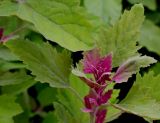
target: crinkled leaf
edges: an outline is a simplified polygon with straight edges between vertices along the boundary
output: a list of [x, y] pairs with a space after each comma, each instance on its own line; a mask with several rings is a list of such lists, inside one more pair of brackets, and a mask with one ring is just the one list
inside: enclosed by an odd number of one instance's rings
[[47, 39], [57, 43], [63, 47], [73, 51], [83, 50], [87, 50], [93, 48], [94, 43], [93, 40], [94, 40], [92, 34], [95, 31], [91, 21], [88, 16], [89, 16], [81, 6], [80, 8], [79, 1], [77, 0], [58, 0], [60, 1], [54, 0], [44, 0], [38, 1], [32, 0], [28, 0], [22, 3], [14, 2], [10, 1], [12, 0], [9, 0], [5, 1], [1, 1], [0, 8], [1, 9], [0, 16], [6, 16], [15, 15], [21, 18], [22, 19], [32, 23], [39, 32], [47, 38]]
[[13, 123], [12, 117], [17, 115], [18, 114], [22, 112], [22, 110], [19, 104], [15, 103], [15, 99], [17, 99], [13, 96], [9, 95], [1, 95], [0, 98], [0, 119], [1, 123]]
[[157, 6], [156, 5], [156, 0], [128, 0], [129, 2], [133, 4], [140, 3], [141, 3], [145, 6], [152, 10], [156, 10]]
[[160, 38], [160, 28], [153, 23], [152, 21], [146, 20], [142, 27], [140, 41], [139, 39], [139, 43], [143, 46], [147, 47], [148, 50], [155, 52], [159, 54], [160, 54], [160, 40], [159, 42]]
[[93, 14], [100, 17], [105, 23], [110, 24], [114, 24], [118, 19], [120, 17], [122, 6], [121, 4], [122, 0], [84, 0], [84, 4], [88, 11]]
[[136, 46], [136, 41], [138, 41], [139, 34], [141, 25], [144, 19], [144, 9], [142, 5], [141, 4], [137, 4], [132, 7], [130, 11], [128, 11], [126, 10], [119, 21], [112, 27], [111, 28], [102, 30], [99, 41], [97, 43], [100, 48], [101, 48], [102, 54], [104, 54], [104, 55], [111, 52], [112, 50], [113, 54], [113, 65], [114, 67], [117, 66], [129, 58], [129, 57], [134, 56], [139, 48], [140, 47]]
[[59, 53], [48, 43], [43, 43], [37, 44], [33, 42], [29, 41], [18, 40], [14, 40], [6, 43], [6, 46], [10, 48], [13, 53], [20, 57], [20, 58], [27, 66], [32, 72], [32, 74], [36, 76], [35, 80], [42, 82], [46, 82], [50, 84], [50, 86], [55, 87], [62, 87], [64, 88], [69, 86], [68, 82], [69, 80], [68, 79], [70, 72], [70, 68], [71, 60], [69, 52], [65, 51], [59, 52]]
[[117, 71], [113, 77], [113, 80], [117, 83], [127, 82], [128, 81], [128, 77], [129, 79], [132, 75], [133, 74], [134, 74], [139, 71], [141, 67], [147, 67], [151, 64], [156, 63], [156, 60], [154, 58], [146, 56], [136, 56], [134, 57], [133, 57], [129, 59], [120, 66]]
[[156, 120], [160, 119], [160, 99], [159, 94], [160, 96], [160, 90], [159, 92], [160, 85], [159, 81], [160, 79], [160, 75], [156, 76], [155, 77], [153, 72], [149, 72], [142, 77], [139, 75], [137, 75], [137, 79], [133, 86], [129, 92], [127, 96], [120, 104], [116, 104], [115, 107], [119, 108], [117, 109], [123, 109], [121, 110], [125, 111], [129, 113], [132, 113], [151, 120]]

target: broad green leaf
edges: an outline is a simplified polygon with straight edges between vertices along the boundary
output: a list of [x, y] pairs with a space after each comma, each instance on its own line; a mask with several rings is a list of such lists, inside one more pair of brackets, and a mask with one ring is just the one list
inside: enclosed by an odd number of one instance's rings
[[54, 101], [55, 113], [55, 114], [57, 118], [58, 122], [56, 123], [79, 123], [75, 121], [75, 120], [70, 113], [63, 104], [62, 104], [55, 102]]
[[26, 74], [24, 71], [19, 71], [21, 72], [13, 72], [15, 73], [8, 72], [4, 72], [0, 74], [0, 86], [10, 85], [14, 85], [19, 84], [23, 82], [23, 80], [28, 80], [32, 78], [31, 76], [27, 75]]
[[26, 90], [34, 84], [37, 82], [35, 81], [34, 81], [33, 77], [30, 76], [25, 73], [25, 71], [19, 71], [17, 72], [12, 73], [10, 72], [4, 72], [0, 74], [0, 86], [4, 86], [2, 88], [2, 93], [13, 94], [18, 94], [25, 91]]
[[156, 10], [157, 6], [156, 5], [156, 0], [128, 0], [129, 2], [133, 4], [140, 3], [141, 3], [145, 6], [152, 10]]
[[11, 118], [7, 118], [9, 117], [5, 118], [7, 117], [3, 118], [0, 117], [0, 123], [14, 123], [13, 119]]
[[69, 79], [71, 60], [69, 52], [66, 51], [58, 52], [48, 43], [43, 43], [37, 44], [33, 42], [29, 41], [17, 40], [13, 40], [6, 43], [6, 46], [10, 48], [11, 51], [13, 51], [13, 53], [20, 57], [21, 60], [26, 64], [28, 69], [32, 71], [32, 74], [36, 76], [35, 80], [42, 82], [42, 83], [46, 82], [50, 84], [50, 86], [54, 87], [58, 87], [65, 88], [69, 86]]
[[87, 50], [93, 48], [94, 42], [93, 33], [95, 28], [92, 23], [92, 19], [90, 20], [88, 16], [89, 16], [82, 7], [79, 6], [79, 1], [77, 0], [58, 0], [60, 1], [55, 0], [49, 1], [51, 0], [43, 0], [39, 1], [33, 0], [28, 0], [22, 3], [20, 3], [12, 2], [11, 0], [7, 0], [6, 2], [2, 1], [0, 5], [0, 16], [8, 16], [15, 15], [22, 19], [34, 24], [35, 28], [47, 39], [57, 43], [63, 47], [68, 49], [72, 51], [85, 50]]
[[117, 82], [115, 83], [118, 83], [127, 82], [128, 80], [132, 75], [132, 74], [136, 74], [140, 69], [140, 68], [145, 67], [151, 66], [149, 65], [157, 62], [154, 58], [147, 56], [136, 56], [134, 57], [133, 57], [129, 59], [121, 65], [120, 66], [117, 71], [113, 77], [113, 80]]
[[0, 59], [2, 59], [8, 61], [15, 61], [19, 60], [17, 56], [16, 56], [12, 53], [9, 51], [9, 49], [1, 45], [0, 46]]
[[21, 78], [21, 83], [12, 85], [7, 85], [2, 87], [2, 92], [6, 94], [13, 94], [14, 95], [22, 93], [20, 92], [25, 92], [28, 88], [35, 84], [36, 82], [32, 77], [28, 77], [26, 80], [23, 78]]
[[132, 7], [130, 11], [128, 11], [126, 10], [119, 21], [112, 27], [108, 29], [102, 29], [99, 40], [97, 42], [99, 48], [100, 46], [103, 55], [107, 54], [108, 53], [113, 52], [113, 66], [115, 67], [117, 66], [126, 60], [130, 57], [135, 56], [137, 51], [139, 48], [140, 47], [136, 46], [136, 41], [138, 41], [140, 29], [142, 23], [144, 19], [144, 9], [142, 5], [141, 4], [137, 4]]
[[110, 106], [108, 107], [107, 108], [107, 115], [106, 122], [110, 122], [118, 118], [118, 117], [124, 112], [120, 110]]
[[26, 67], [23, 63], [19, 62], [7, 61], [0, 59], [0, 71], [4, 71], [5, 72], [12, 69], [16, 69], [25, 68]]
[[113, 24], [117, 21], [120, 16], [122, 8], [121, 2], [123, 1], [121, 0], [84, 0], [84, 5], [88, 11], [89, 12], [101, 18], [101, 20], [105, 22], [107, 24]]
[[[77, 77], [71, 74], [70, 79], [70, 84], [73, 89], [64, 90], [60, 89], [58, 90], [58, 94], [56, 95], [59, 103], [63, 104], [65, 109], [64, 110], [68, 111], [68, 114], [70, 114], [72, 118], [71, 119], [70, 118], [71, 122], [66, 122], [69, 123], [81, 123], [86, 122], [88, 123], [89, 121], [89, 114], [87, 113], [82, 112], [82, 108], [84, 108], [83, 100], [82, 100], [84, 96], [88, 94], [89, 93], [89, 89], [87, 85], [86, 87], [86, 84]], [[75, 92], [76, 90], [76, 94]]]
[[146, 20], [143, 26], [142, 25], [141, 36], [139, 42], [141, 45], [147, 47], [148, 50], [155, 52], [159, 54], [160, 54], [160, 28], [153, 23], [152, 21]]
[[17, 99], [13, 96], [9, 95], [1, 95], [0, 98], [0, 119], [1, 123], [13, 123], [13, 120], [11, 119], [12, 117], [17, 115], [18, 114], [22, 112], [22, 110], [19, 104], [15, 103], [15, 99]]
[[132, 113], [151, 120], [156, 120], [160, 119], [160, 99], [159, 94], [160, 96], [160, 90], [159, 92], [160, 85], [159, 81], [160, 79], [160, 75], [156, 76], [155, 77], [153, 72], [149, 72], [142, 77], [139, 75], [137, 75], [137, 79], [133, 86], [129, 92], [127, 96], [120, 104], [116, 104], [115, 107], [118, 107], [116, 108], [120, 109], [129, 113]]
[[80, 96], [82, 99], [87, 93], [88, 95], [89, 89], [89, 88], [81, 79], [76, 76], [72, 74], [70, 76], [70, 84], [73, 89], [77, 91], [77, 92]]

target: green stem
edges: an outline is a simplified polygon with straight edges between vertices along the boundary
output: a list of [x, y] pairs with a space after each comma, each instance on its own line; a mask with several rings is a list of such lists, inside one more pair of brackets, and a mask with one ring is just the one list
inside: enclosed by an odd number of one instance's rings
[[24, 102], [26, 106], [28, 114], [30, 113], [30, 108], [31, 110], [30, 104], [30, 100], [27, 92], [26, 90], [23, 94], [24, 100]]
[[74, 88], [70, 87], [69, 88], [75, 95], [75, 97], [76, 95], [83, 104], [83, 100], [79, 94], [78, 92], [77, 94], [77, 92]]
[[94, 123], [94, 115], [92, 114], [90, 114], [90, 123]]

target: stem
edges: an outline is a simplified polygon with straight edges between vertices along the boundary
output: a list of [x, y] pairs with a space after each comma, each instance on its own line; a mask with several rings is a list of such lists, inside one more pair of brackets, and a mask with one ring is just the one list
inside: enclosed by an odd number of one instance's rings
[[27, 92], [26, 90], [23, 94], [24, 99], [24, 103], [25, 103], [27, 109], [26, 109], [29, 115], [31, 107], [30, 106], [30, 100]]
[[22, 30], [26, 27], [27, 27], [27, 24], [25, 24], [23, 25], [15, 30], [15, 31], [12, 32], [8, 35], [14, 35]]
[[90, 123], [94, 123], [94, 114], [90, 113]]

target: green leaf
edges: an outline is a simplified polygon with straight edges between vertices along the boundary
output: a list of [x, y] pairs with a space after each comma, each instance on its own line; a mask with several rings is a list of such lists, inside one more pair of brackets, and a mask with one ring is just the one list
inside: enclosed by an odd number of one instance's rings
[[29, 77], [31, 78], [28, 77], [28, 79], [24, 80], [24, 78], [21, 78], [21, 83], [13, 85], [9, 85], [5, 86], [2, 87], [2, 92], [6, 94], [10, 94], [14, 95], [19, 94], [22, 92], [24, 92], [30, 87], [36, 83], [36, 82], [33, 78]]
[[128, 0], [129, 2], [133, 4], [140, 3], [141, 3], [145, 6], [152, 10], [156, 10], [157, 6], [156, 5], [156, 0]]
[[22, 83], [23, 81], [30, 80], [32, 77], [28, 75], [25, 75], [27, 74], [23, 71], [19, 71], [21, 72], [13, 72], [15, 73], [7, 72], [1, 73], [0, 78], [0, 86], [12, 85], [16, 85]]
[[100, 46], [103, 55], [105, 55], [108, 53], [113, 52], [113, 66], [115, 67], [117, 66], [126, 60], [130, 57], [135, 56], [137, 51], [139, 48], [140, 47], [136, 46], [136, 41], [138, 41], [139, 34], [141, 25], [144, 19], [144, 9], [142, 5], [141, 4], [137, 4], [132, 7], [130, 11], [128, 11], [126, 10], [119, 21], [112, 27], [111, 28], [102, 30], [99, 41], [97, 42], [98, 46], [99, 48]]
[[[56, 118], [55, 112], [49, 112], [47, 115], [47, 117], [46, 115], [42, 123], [58, 123], [57, 116]], [[55, 104], [55, 106], [58, 106], [58, 104]]]
[[142, 25], [141, 36], [139, 42], [141, 45], [147, 47], [148, 50], [149, 48], [149, 50], [157, 53], [160, 54], [160, 47], [159, 49], [160, 45], [160, 40], [159, 42], [160, 38], [160, 28], [153, 23], [152, 21], [146, 20], [143, 26]]
[[23, 70], [15, 72], [14, 73], [8, 72], [6, 72], [0, 73], [0, 86], [4, 86], [2, 87], [2, 91], [3, 93], [12, 94], [18, 94], [25, 91], [26, 90], [34, 84], [37, 82], [35, 81], [34, 81], [33, 77], [30, 77], [32, 76], [26, 74], [25, 71], [21, 71]]
[[13, 61], [9, 62], [11, 61], [7, 61], [0, 59], [0, 72], [3, 71], [5, 72], [12, 69], [16, 69], [25, 68], [26, 67], [23, 63], [19, 62], [11, 62]]
[[16, 56], [12, 53], [10, 52], [8, 48], [1, 45], [0, 46], [0, 59], [2, 59], [8, 61], [15, 61], [19, 60], [17, 56]]
[[33, 42], [30, 41], [14, 40], [6, 43], [6, 46], [10, 48], [13, 53], [20, 57], [20, 59], [24, 61], [24, 62], [27, 66], [28, 69], [32, 71], [32, 74], [36, 76], [36, 80], [41, 82], [43, 83], [45, 82], [50, 84], [50, 86], [54, 87], [58, 87], [65, 88], [69, 86], [69, 78], [71, 63], [70, 53], [65, 50], [60, 53], [59, 51], [59, 53], [48, 43], [43, 43], [37, 44]]
[[58, 120], [58, 122], [56, 123], [79, 123], [75, 121], [75, 120], [65, 107], [64, 105], [56, 102], [54, 102], [54, 106], [56, 110], [55, 109], [55, 114]]
[[14, 123], [13, 119], [11, 118], [1, 118], [0, 116], [0, 123]]
[[56, 99], [57, 90], [55, 88], [47, 87], [46, 88], [39, 92], [39, 94], [37, 98], [41, 104], [42, 106], [46, 106], [53, 103], [55, 100], [56, 102], [57, 97]]
[[11, 0], [7, 0], [6, 2], [0, 2], [1, 3], [0, 8], [1, 9], [0, 16], [8, 16], [15, 15], [22, 19], [32, 23], [39, 32], [47, 39], [57, 43], [63, 47], [68, 49], [72, 51], [87, 50], [93, 48], [94, 43], [93, 32], [95, 32], [95, 28], [92, 24], [92, 19], [89, 19], [88, 15], [83, 8], [79, 6], [79, 1], [77, 0], [64, 0], [66, 1], [58, 0], [60, 1], [55, 0], [49, 1], [51, 0], [43, 0], [39, 1], [31, 0], [27, 0], [26, 2], [20, 3], [11, 2]]
[[18, 114], [22, 112], [22, 110], [19, 104], [15, 103], [15, 99], [17, 99], [13, 96], [9, 95], [1, 95], [0, 98], [0, 119], [1, 123], [13, 123], [12, 117], [17, 115]]
[[[7, 35], [14, 32], [16, 30], [23, 25], [22, 19], [21, 21], [19, 18], [18, 18], [14, 16], [8, 17], [3, 17], [5, 16], [1, 17], [0, 18], [0, 27], [4, 29], [4, 35]], [[21, 31], [17, 34], [19, 35], [21, 32]], [[1, 6], [3, 4], [2, 2]]]
[[124, 112], [120, 110], [110, 106], [108, 107], [107, 108], [107, 115], [106, 122], [110, 122], [118, 118], [118, 117]]
[[[64, 105], [63, 107], [66, 108], [63, 110], [66, 110], [71, 117], [70, 122], [66, 122], [69, 123], [82, 123], [86, 122], [88, 123], [89, 121], [89, 117], [88, 113], [85, 113], [80, 109], [84, 108], [83, 100], [82, 100], [84, 96], [88, 94], [89, 93], [89, 89], [87, 85], [86, 87], [86, 84], [77, 77], [71, 74], [70, 79], [70, 84], [72, 88], [73, 89], [65, 90], [59, 89], [57, 95], [56, 94], [58, 102]], [[58, 117], [62, 118], [61, 116]], [[76, 90], [76, 94], [75, 92]]]
[[89, 88], [81, 79], [76, 76], [72, 74], [70, 76], [70, 83], [71, 87], [77, 91], [81, 98], [83, 98], [87, 93], [88, 95], [89, 89]]
[[[27, 111], [26, 112], [25, 111], [22, 113], [14, 117], [14, 123], [29, 123], [29, 116], [28, 115], [29, 113]], [[24, 109], [23, 109], [24, 110]]]
[[160, 96], [160, 90], [159, 92], [160, 85], [159, 81], [160, 79], [160, 75], [156, 76], [155, 77], [153, 72], [148, 72], [150, 73], [146, 74], [142, 77], [139, 75], [137, 75], [137, 79], [133, 86], [129, 92], [127, 96], [120, 104], [116, 104], [115, 107], [122, 110], [123, 111], [125, 111], [129, 113], [132, 113], [151, 120], [156, 120], [160, 119], [160, 99], [159, 94]]
[[121, 2], [123, 1], [121, 0], [84, 0], [84, 6], [87, 8], [88, 12], [89, 12], [101, 18], [101, 20], [105, 22], [107, 24], [113, 24], [117, 21], [120, 16], [122, 8]]

